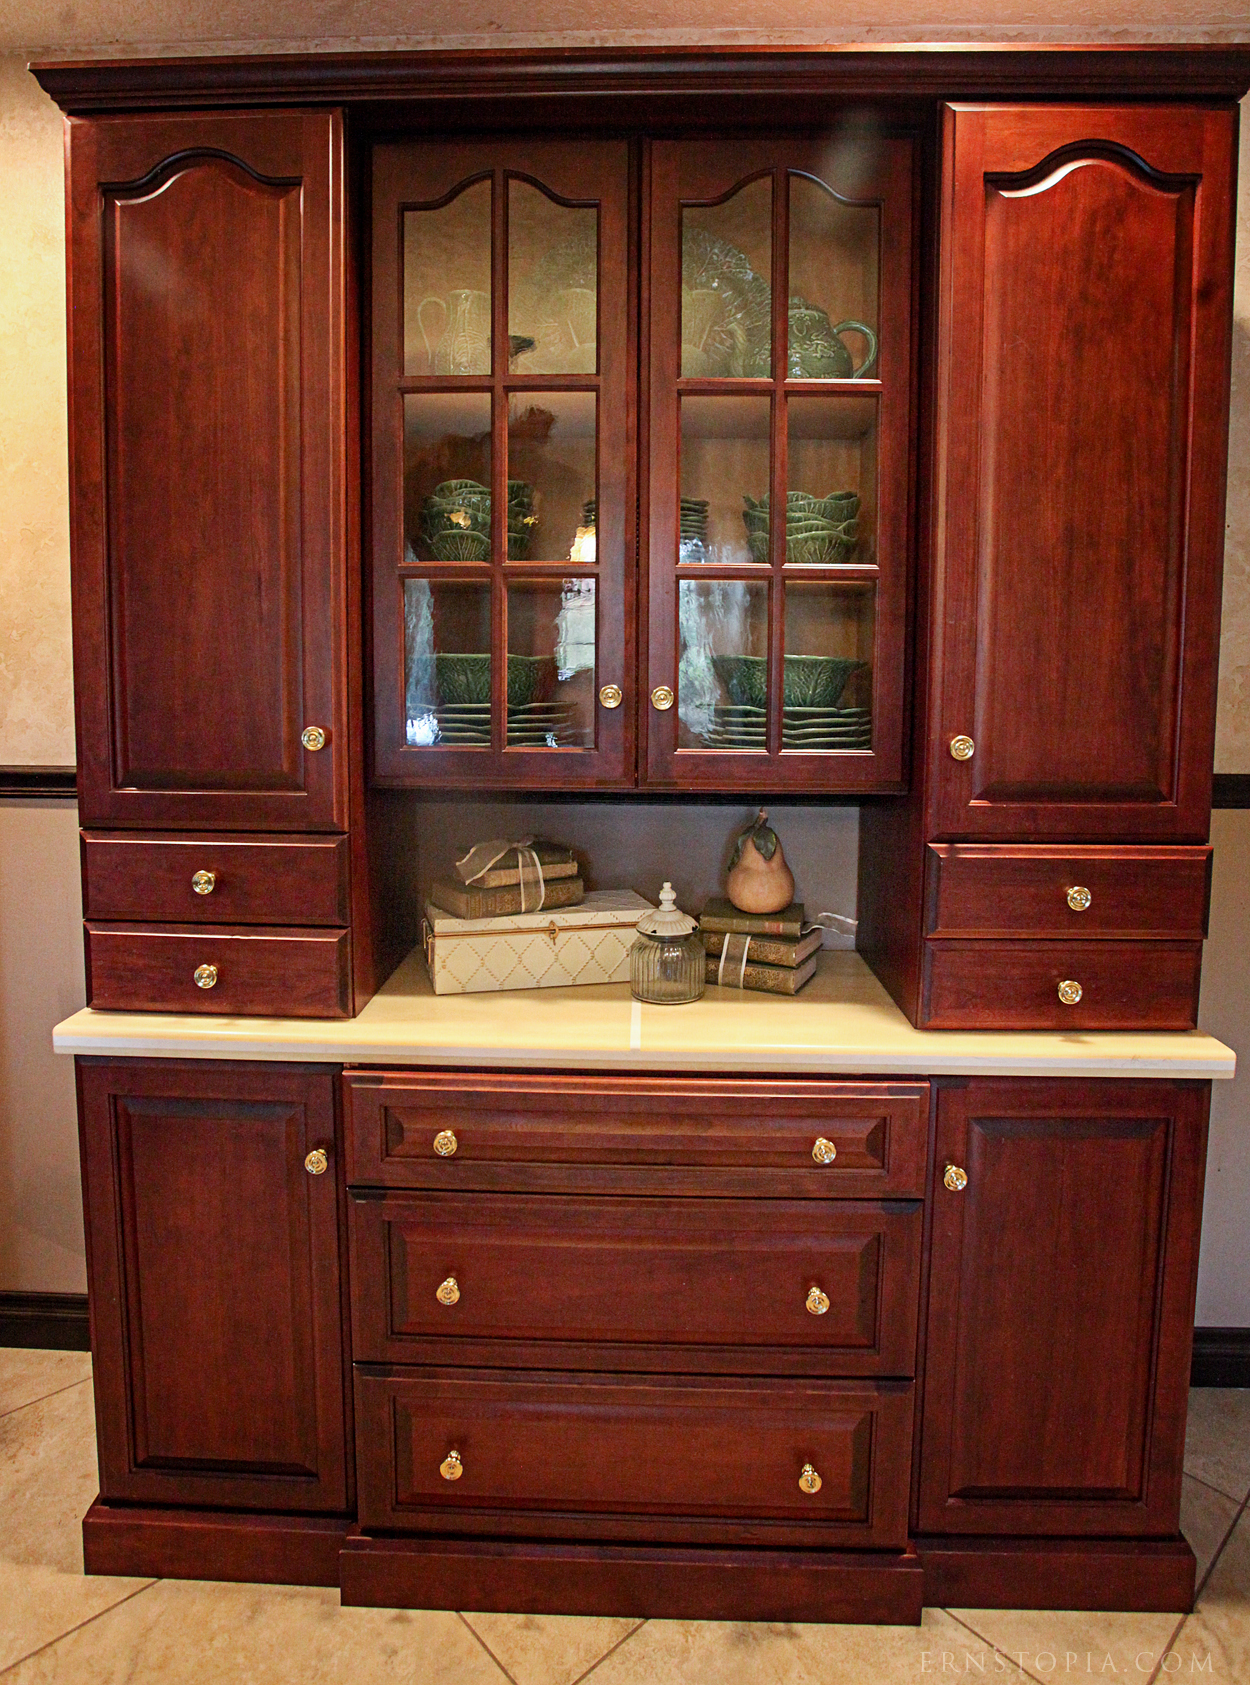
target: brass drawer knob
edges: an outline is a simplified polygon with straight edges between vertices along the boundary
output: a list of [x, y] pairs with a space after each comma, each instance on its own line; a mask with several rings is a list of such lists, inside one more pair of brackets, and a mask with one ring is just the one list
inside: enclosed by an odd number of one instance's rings
[[193, 977], [195, 984], [202, 989], [212, 989], [218, 981], [218, 968], [212, 964], [202, 964], [194, 969]]
[[197, 895], [209, 895], [214, 891], [216, 880], [215, 872], [200, 870], [194, 873], [191, 880], [191, 887]]
[[810, 1462], [804, 1464], [798, 1483], [803, 1492], [810, 1495], [820, 1491], [822, 1484], [821, 1477]]
[[958, 761], [966, 761], [971, 759], [975, 752], [975, 745], [970, 736], [960, 734], [954, 737], [950, 742], [949, 751], [952, 757]]
[[651, 693], [651, 701], [654, 708], [658, 711], [666, 711], [672, 708], [675, 698], [675, 693], [669, 685], [661, 685], [654, 688]]
[[464, 1471], [461, 1457], [458, 1451], [453, 1449], [447, 1455], [440, 1465], [440, 1473], [445, 1480], [452, 1481], [458, 1480]]
[[1066, 979], [1059, 982], [1057, 991], [1059, 999], [1062, 1004], [1070, 1006], [1079, 1003], [1083, 994], [1082, 986], [1077, 980]]
[[817, 1286], [812, 1286], [807, 1295], [806, 1302], [806, 1308], [809, 1313], [816, 1316], [824, 1315], [830, 1307], [829, 1297]]
[[1067, 904], [1072, 911], [1080, 913], [1088, 910], [1092, 901], [1091, 891], [1085, 886], [1076, 885], [1068, 888], [1066, 895]]
[[612, 684], [602, 686], [599, 692], [599, 699], [602, 706], [607, 709], [614, 709], [620, 706], [623, 700], [623, 691], [618, 685]]
[[458, 1146], [458, 1139], [454, 1132], [450, 1129], [439, 1132], [434, 1139], [433, 1146], [436, 1154], [443, 1157], [450, 1157], [456, 1153]]
[[323, 1149], [318, 1147], [309, 1152], [304, 1161], [304, 1166], [309, 1175], [318, 1176], [324, 1174], [328, 1167], [329, 1161], [327, 1152]]
[[832, 1163], [836, 1159], [837, 1151], [835, 1144], [826, 1138], [818, 1136], [812, 1148], [812, 1158], [818, 1164], [824, 1166]]
[[308, 726], [301, 732], [301, 743], [306, 750], [313, 751], [320, 751], [325, 745], [327, 738], [325, 730], [318, 726]]
[[436, 1290], [436, 1299], [445, 1306], [454, 1306], [459, 1300], [461, 1295], [456, 1278], [449, 1275], [439, 1286]]
[[961, 1192], [966, 1188], [968, 1180], [966, 1171], [960, 1166], [953, 1164], [948, 1164], [945, 1169], [943, 1180], [945, 1187], [952, 1192]]

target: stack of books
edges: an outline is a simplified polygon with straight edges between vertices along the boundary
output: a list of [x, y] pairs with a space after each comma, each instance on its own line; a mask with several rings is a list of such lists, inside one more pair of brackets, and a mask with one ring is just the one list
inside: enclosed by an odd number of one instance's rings
[[[434, 881], [429, 892], [429, 900], [435, 907], [464, 919], [511, 916], [522, 912], [521, 874], [515, 853], [511, 853], [468, 885], [453, 878]], [[536, 838], [530, 846], [541, 867], [543, 880], [542, 911], [578, 905], [584, 900], [585, 886], [571, 848]]]
[[706, 951], [706, 982], [786, 995], [797, 994], [815, 973], [822, 937], [821, 929], [806, 927], [803, 904], [793, 903], [778, 913], [763, 915], [744, 913], [723, 898], [713, 898], [704, 906], [699, 925]]

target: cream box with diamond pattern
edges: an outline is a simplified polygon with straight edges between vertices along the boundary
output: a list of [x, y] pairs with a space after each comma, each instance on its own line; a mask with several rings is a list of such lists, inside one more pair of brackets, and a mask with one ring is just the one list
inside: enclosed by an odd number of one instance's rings
[[632, 891], [605, 890], [588, 892], [578, 906], [491, 918], [461, 919], [427, 903], [423, 931], [425, 955], [435, 994], [512, 990], [629, 981], [629, 955], [635, 939], [637, 919], [653, 905]]

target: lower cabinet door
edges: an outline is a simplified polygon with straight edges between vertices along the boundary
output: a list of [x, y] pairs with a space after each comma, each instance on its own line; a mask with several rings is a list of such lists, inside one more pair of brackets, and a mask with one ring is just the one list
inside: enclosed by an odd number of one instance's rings
[[336, 1071], [327, 1067], [195, 1062], [79, 1061], [78, 1071], [101, 1496], [107, 1500], [340, 1513], [350, 1505], [334, 1101]]
[[906, 1542], [913, 1397], [912, 1382], [719, 1380], [635, 1375], [606, 1379], [545, 1372], [368, 1370], [358, 1365], [356, 1382], [361, 1525], [365, 1528], [547, 1537], [775, 1545], [901, 1547]]
[[943, 1086], [938, 1099], [917, 1531], [928, 1534], [1163, 1536], [1177, 1532], [1202, 1196], [1209, 1084], [1195, 1082], [1019, 1079]]

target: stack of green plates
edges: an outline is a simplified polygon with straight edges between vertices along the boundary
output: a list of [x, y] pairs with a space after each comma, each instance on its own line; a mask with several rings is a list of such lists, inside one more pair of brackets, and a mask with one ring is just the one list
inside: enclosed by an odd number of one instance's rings
[[509, 747], [588, 747], [588, 734], [580, 719], [577, 705], [569, 702], [551, 701], [510, 707], [508, 711], [507, 742]]
[[[782, 746], [785, 750], [850, 752], [870, 750], [872, 745], [871, 708], [792, 707], [786, 706], [782, 718]], [[764, 708], [741, 704], [726, 704], [715, 707], [713, 723], [705, 738], [709, 747], [724, 749], [764, 749], [766, 745], [767, 716]]]

